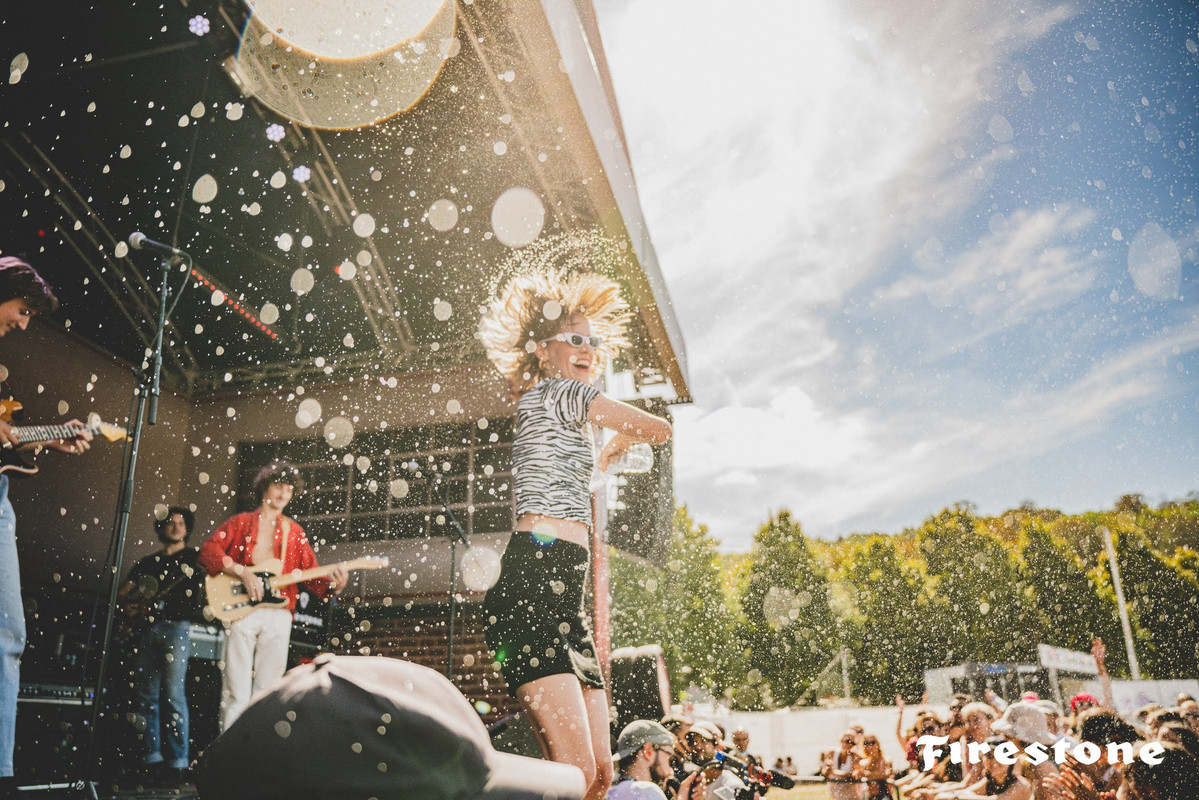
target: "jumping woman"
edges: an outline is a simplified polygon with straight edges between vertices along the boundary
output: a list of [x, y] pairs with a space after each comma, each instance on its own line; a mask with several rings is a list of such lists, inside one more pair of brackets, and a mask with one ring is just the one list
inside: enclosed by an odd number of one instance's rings
[[[483, 606], [487, 640], [501, 666], [511, 694], [524, 709], [547, 759], [580, 767], [586, 779], [588, 800], [602, 800], [612, 780], [608, 702], [594, 642], [583, 607], [592, 525], [590, 482], [594, 468], [605, 469], [635, 443], [661, 444], [671, 439], [670, 422], [600, 394], [593, 384], [617, 349], [628, 344], [625, 333], [629, 310], [614, 281], [592, 272], [573, 273], [545, 267], [509, 280], [488, 307], [479, 325], [479, 334], [491, 360], [519, 398], [513, 453], [513, 484], [516, 503], [516, 527], [502, 559], [499, 578], [487, 595]], [[596, 457], [593, 429], [597, 426], [616, 432]]]

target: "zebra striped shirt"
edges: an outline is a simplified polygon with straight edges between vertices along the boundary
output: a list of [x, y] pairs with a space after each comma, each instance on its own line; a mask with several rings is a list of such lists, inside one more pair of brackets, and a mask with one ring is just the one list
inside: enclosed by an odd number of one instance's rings
[[588, 416], [590, 405], [600, 393], [596, 388], [576, 380], [564, 378], [549, 378], [541, 381], [522, 396], [519, 402], [513, 452], [513, 481], [517, 514], [533, 513], [564, 520], [591, 523], [590, 481], [595, 462], [595, 454]]

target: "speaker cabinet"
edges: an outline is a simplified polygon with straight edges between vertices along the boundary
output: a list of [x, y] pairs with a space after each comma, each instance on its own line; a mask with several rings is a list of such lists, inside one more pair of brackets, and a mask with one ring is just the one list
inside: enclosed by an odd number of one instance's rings
[[612, 702], [615, 709], [613, 721], [613, 731], [616, 735], [629, 723], [638, 719], [660, 720], [670, 709], [670, 690], [666, 667], [659, 645], [647, 645], [641, 647], [616, 649], [611, 655]]

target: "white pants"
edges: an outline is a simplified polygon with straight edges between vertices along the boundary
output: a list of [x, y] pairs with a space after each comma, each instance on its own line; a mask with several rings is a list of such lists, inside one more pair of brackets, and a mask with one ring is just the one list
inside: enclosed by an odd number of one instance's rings
[[260, 608], [226, 627], [220, 717], [222, 732], [228, 729], [247, 706], [252, 696], [271, 685], [283, 675], [286, 668], [292, 620], [291, 611], [279, 608]]

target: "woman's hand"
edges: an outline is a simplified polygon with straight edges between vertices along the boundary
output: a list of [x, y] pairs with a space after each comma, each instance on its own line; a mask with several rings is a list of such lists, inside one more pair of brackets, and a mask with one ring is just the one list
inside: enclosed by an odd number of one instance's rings
[[608, 468], [619, 461], [633, 444], [638, 441], [625, 434], [616, 434], [603, 448], [597, 461], [597, 468], [602, 472], [606, 472]]

